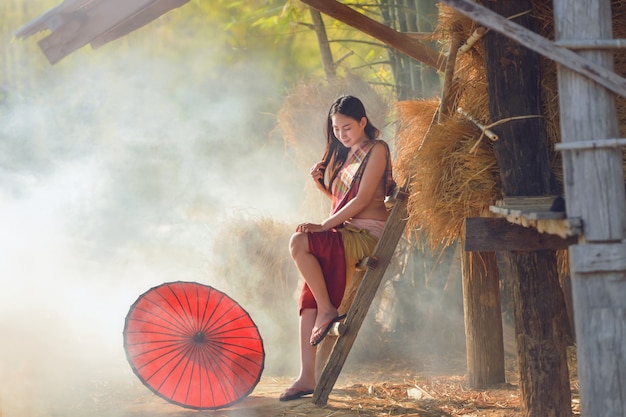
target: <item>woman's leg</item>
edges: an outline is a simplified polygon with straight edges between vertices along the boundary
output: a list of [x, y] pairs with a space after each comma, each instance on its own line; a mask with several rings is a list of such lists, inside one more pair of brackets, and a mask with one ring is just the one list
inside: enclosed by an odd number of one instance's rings
[[307, 234], [298, 232], [292, 235], [290, 242], [290, 252], [295, 264], [311, 291], [315, 299], [317, 306], [317, 312], [314, 322], [314, 327], [319, 327], [331, 320], [337, 316], [337, 309], [332, 303], [330, 299], [320, 264], [316, 257], [310, 252], [308, 238]]
[[301, 314], [300, 321], [300, 359], [301, 363], [300, 374], [294, 382], [292, 386], [305, 390], [314, 389], [316, 385], [315, 373], [316, 347], [311, 346], [309, 341], [314, 324], [316, 315], [316, 310], [312, 309], [304, 309]]

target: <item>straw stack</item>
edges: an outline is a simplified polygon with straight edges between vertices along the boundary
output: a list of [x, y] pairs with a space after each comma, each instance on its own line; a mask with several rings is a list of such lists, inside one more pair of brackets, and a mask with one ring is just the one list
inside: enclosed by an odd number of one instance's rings
[[[409, 179], [410, 195], [408, 202], [408, 230], [419, 236], [418, 240], [424, 242], [434, 250], [444, 248], [460, 237], [465, 217], [483, 216], [488, 206], [498, 199], [499, 179], [497, 166], [490, 142], [483, 133], [480, 126], [488, 125], [488, 99], [481, 50], [474, 48], [457, 57], [456, 68], [451, 88], [455, 93], [453, 100], [453, 111], [448, 115], [439, 115], [439, 99], [416, 101], [399, 102], [395, 108], [398, 121], [396, 169], [400, 182]], [[465, 39], [473, 32], [472, 22], [449, 9], [442, 8], [437, 35], [442, 40], [461, 35]]]

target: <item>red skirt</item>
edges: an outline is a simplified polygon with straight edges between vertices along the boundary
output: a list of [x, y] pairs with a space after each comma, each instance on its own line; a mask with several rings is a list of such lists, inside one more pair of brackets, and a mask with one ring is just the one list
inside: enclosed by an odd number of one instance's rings
[[[341, 305], [346, 285], [346, 264], [342, 233], [335, 229], [332, 229], [327, 231], [308, 234], [309, 250], [319, 261], [324, 277], [331, 302], [337, 308]], [[301, 315], [303, 309], [317, 309], [317, 305], [314, 297], [306, 282], [302, 289], [299, 301], [299, 311]]]

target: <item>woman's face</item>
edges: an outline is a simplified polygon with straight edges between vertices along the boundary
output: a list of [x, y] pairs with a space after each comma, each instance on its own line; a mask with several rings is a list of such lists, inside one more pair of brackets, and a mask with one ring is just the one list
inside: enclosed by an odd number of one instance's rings
[[334, 136], [345, 146], [349, 148], [359, 144], [363, 140], [367, 140], [364, 130], [368, 120], [364, 117], [359, 121], [347, 116], [336, 112], [331, 118]]

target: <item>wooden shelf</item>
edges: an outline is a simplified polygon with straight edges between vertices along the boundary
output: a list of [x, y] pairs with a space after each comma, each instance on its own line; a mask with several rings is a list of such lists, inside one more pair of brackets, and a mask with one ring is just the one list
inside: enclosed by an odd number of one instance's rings
[[532, 227], [543, 233], [555, 234], [565, 239], [565, 238], [581, 234], [582, 228], [582, 221], [578, 218], [567, 218], [565, 211], [555, 211], [551, 210], [553, 204], [557, 196], [521, 196], [519, 197], [507, 197], [502, 200], [497, 201], [495, 205], [490, 206], [490, 212], [505, 218], [510, 222], [516, 224], [526, 227]]

